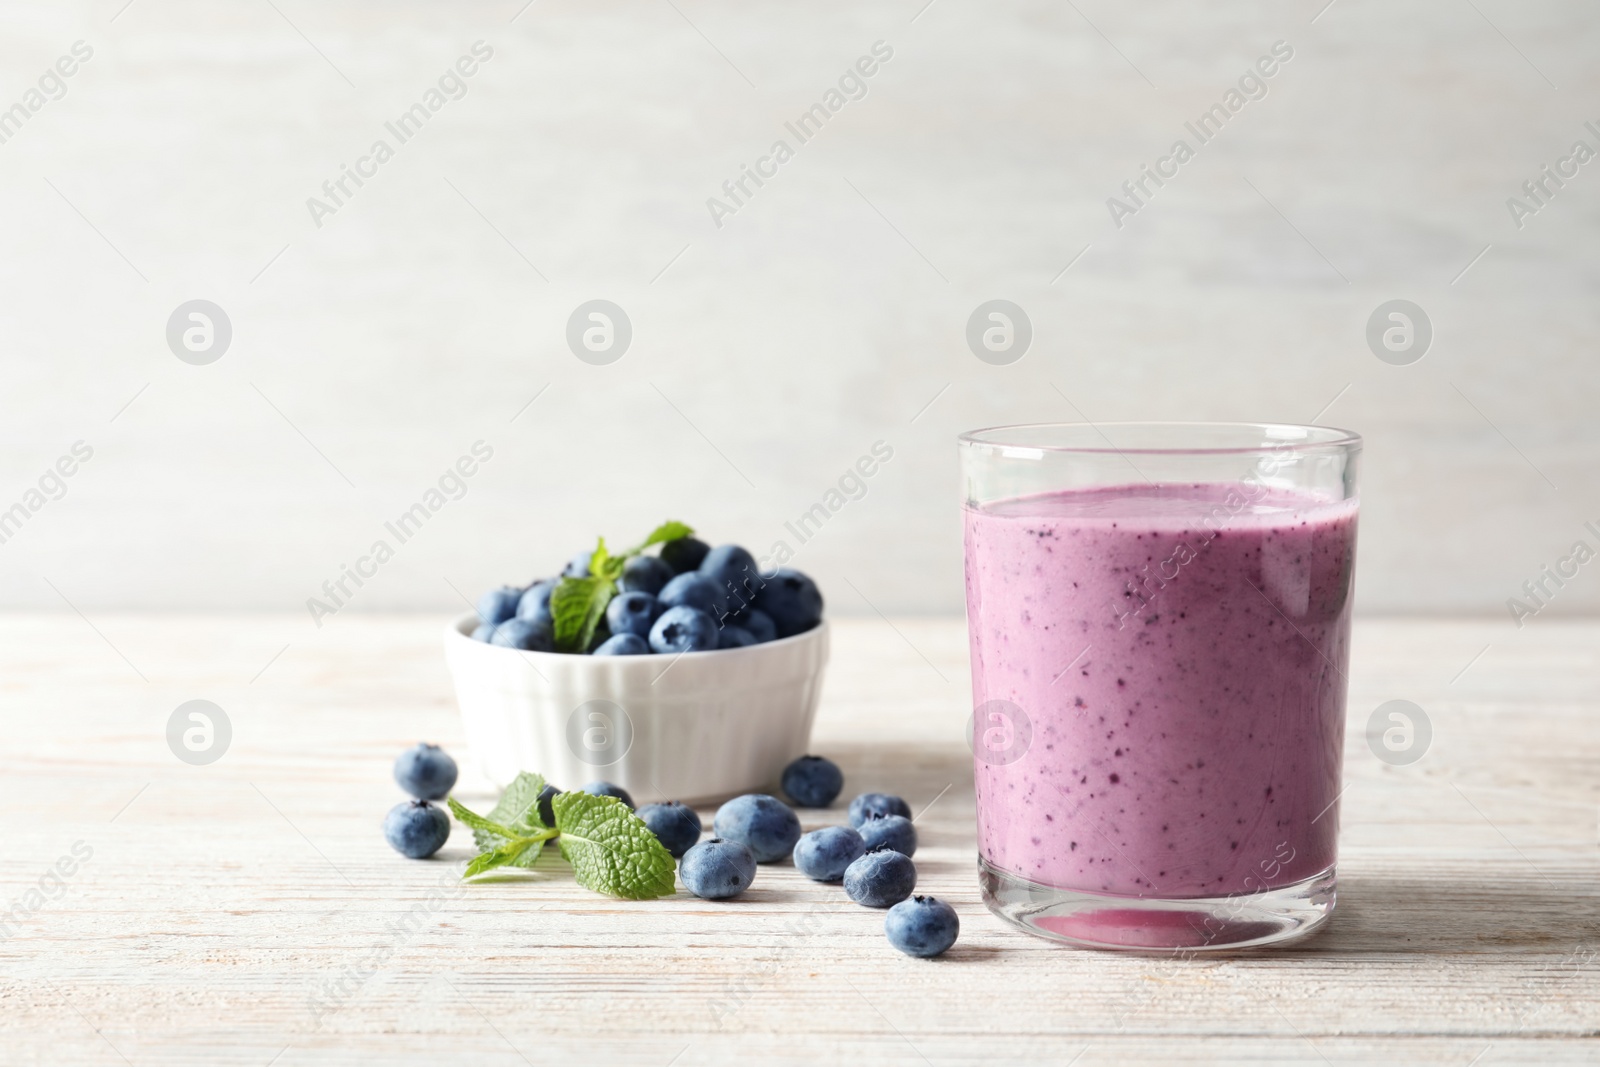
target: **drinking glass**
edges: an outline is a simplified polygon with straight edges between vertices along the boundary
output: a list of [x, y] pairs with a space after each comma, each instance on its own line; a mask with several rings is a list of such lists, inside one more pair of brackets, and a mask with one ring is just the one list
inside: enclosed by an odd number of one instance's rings
[[978, 430], [961, 436], [967, 601], [974, 708], [972, 723], [981, 888], [990, 910], [1030, 933], [1083, 946], [1143, 950], [1244, 948], [1304, 936], [1328, 918], [1336, 901], [1336, 853], [1357, 519], [1358, 434], [1332, 428], [1275, 424], [1124, 423], [1023, 425]]

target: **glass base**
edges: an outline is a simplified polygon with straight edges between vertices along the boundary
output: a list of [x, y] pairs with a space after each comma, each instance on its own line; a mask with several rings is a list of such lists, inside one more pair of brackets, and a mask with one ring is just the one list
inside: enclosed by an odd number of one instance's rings
[[1308, 936], [1328, 920], [1336, 904], [1336, 876], [1334, 866], [1301, 882], [1256, 893], [1210, 898], [1165, 899], [1125, 897], [1061, 889], [1037, 884], [993, 866], [979, 856], [980, 883], [984, 901], [997, 916], [1028, 933], [1081, 947], [1148, 952], [1203, 952], [1230, 951], [1278, 944]]

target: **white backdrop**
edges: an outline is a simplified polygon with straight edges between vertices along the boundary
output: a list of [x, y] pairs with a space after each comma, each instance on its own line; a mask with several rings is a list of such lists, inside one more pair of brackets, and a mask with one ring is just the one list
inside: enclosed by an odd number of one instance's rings
[[[777, 6], [708, 0], [413, 2], [99, 0], [93, 3], [6, 3], [0, 21], [0, 123], [1, 509], [23, 506], [0, 550], [0, 601], [10, 607], [303, 609], [478, 441], [493, 454], [352, 599], [350, 609], [451, 609], [486, 585], [548, 573], [598, 533], [628, 541], [669, 516], [764, 553], [784, 537], [841, 613], [961, 610], [956, 432], [1008, 421], [1154, 419], [1324, 420], [1368, 435], [1358, 598], [1361, 610], [1500, 613], [1526, 582], [1600, 527], [1599, 164], [1572, 160], [1575, 140], [1600, 149], [1600, 14], [1584, 2], [1045, 3], [900, 0]], [[1424, 359], [1404, 367], [1379, 361], [1364, 337], [1368, 315], [1391, 298], [1421, 305], [1435, 334]], [[968, 315], [995, 297], [1023, 307], [1035, 336], [1019, 362], [990, 366], [967, 348]], [[573, 309], [596, 298], [625, 309], [633, 337], [620, 361], [582, 363], [564, 339]], [[216, 362], [191, 366], [168, 348], [168, 316], [194, 298], [222, 307], [233, 338]], [[805, 547], [783, 531], [878, 442], [893, 454]], [[1293, 52], [1204, 145], [1186, 130], [1278, 42]], [[1106, 202], [1182, 137], [1196, 152], [1119, 227]], [[793, 153], [729, 215], [706, 204], [782, 138]], [[1553, 592], [1550, 614], [1600, 608], [1599, 563]], [[1506, 202], [1548, 165], [1577, 171], [1517, 221]], [[839, 110], [804, 144], [784, 124], [836, 98]], [[404, 143], [386, 126], [419, 102], [428, 121]], [[369, 173], [334, 201], [322, 190], [349, 166]], [[881, 63], [827, 97], [877, 42]], [[382, 138], [393, 158], [362, 163]]]

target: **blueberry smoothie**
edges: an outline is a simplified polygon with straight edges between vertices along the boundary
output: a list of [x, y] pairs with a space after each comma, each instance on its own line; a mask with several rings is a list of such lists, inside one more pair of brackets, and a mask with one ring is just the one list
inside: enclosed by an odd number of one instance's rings
[[[1077, 490], [1000, 500], [965, 512], [967, 596], [976, 719], [975, 766], [980, 853], [991, 866], [1050, 888], [1137, 897], [1192, 898], [1251, 893], [1303, 881], [1333, 866], [1335, 858], [1357, 502], [1258, 485], [1157, 484]], [[997, 751], [983, 746], [989, 711], [1015, 707], [1026, 719], [1009, 712]], [[1021, 730], [1027, 745], [1006, 748]]]

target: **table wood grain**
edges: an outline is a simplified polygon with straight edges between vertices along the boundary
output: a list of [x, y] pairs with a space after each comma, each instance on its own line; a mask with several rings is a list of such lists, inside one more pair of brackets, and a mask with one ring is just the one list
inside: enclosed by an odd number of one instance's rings
[[[1600, 623], [1537, 620], [1519, 632], [1502, 621], [1360, 620], [1354, 642], [1338, 912], [1323, 934], [1286, 950], [1192, 960], [1082, 952], [1026, 937], [988, 915], [977, 895], [970, 763], [962, 732], [969, 708], [964, 625], [957, 619], [840, 620], [813, 747], [844, 766], [848, 793], [877, 788], [905, 795], [920, 815], [919, 887], [953, 902], [963, 922], [959, 945], [936, 961], [906, 959], [885, 943], [881, 917], [786, 867], [764, 867], [743, 899], [714, 905], [685, 895], [647, 903], [618, 902], [577, 889], [556, 865], [523, 879], [464, 886], [456, 875], [471, 843], [460, 827], [435, 861], [403, 861], [383, 843], [377, 823], [400, 796], [388, 769], [398, 749], [425, 737], [466, 755], [439, 646], [441, 617], [343, 615], [318, 631], [299, 617], [102, 615], [0, 617], [0, 789], [6, 823], [0, 877], [0, 1059], [9, 1064], [606, 1064], [1071, 1064], [1600, 1063]], [[1425, 757], [1409, 768], [1385, 765], [1367, 749], [1363, 729], [1373, 707], [1399, 697], [1425, 708], [1435, 734]], [[165, 743], [167, 717], [186, 699], [211, 699], [229, 714], [234, 738], [221, 760], [199, 768], [178, 762]], [[458, 792], [468, 803], [491, 803], [486, 783], [467, 774]], [[808, 829], [843, 817], [804, 813]]]

